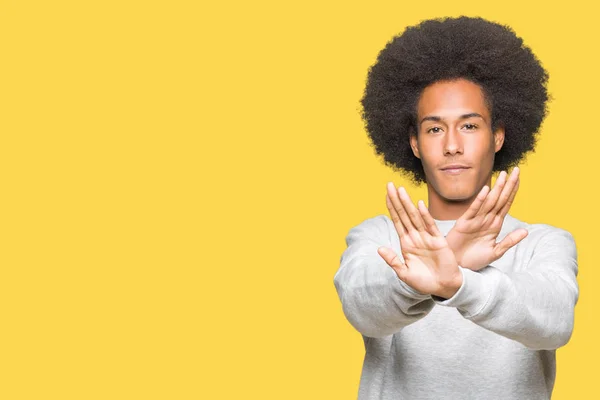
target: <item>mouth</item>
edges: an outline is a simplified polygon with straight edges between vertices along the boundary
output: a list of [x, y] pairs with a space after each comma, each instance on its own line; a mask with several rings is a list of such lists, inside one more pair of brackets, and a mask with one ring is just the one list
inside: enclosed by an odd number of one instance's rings
[[456, 175], [460, 174], [469, 169], [471, 169], [468, 167], [459, 167], [455, 168], [452, 168], [442, 169], [442, 172], [452, 175]]

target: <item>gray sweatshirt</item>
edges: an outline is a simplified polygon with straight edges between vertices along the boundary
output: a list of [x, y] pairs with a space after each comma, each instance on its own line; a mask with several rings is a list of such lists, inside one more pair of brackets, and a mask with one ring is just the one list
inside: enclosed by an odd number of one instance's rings
[[[358, 400], [408, 399], [413, 400], [438, 399], [527, 400], [550, 399], [556, 374], [555, 350], [567, 343], [572, 333], [574, 321], [574, 308], [579, 296], [577, 252], [573, 236], [568, 231], [546, 224], [528, 224], [509, 215], [505, 217], [497, 242], [517, 228], [526, 228], [530, 234], [495, 262], [477, 272], [460, 267], [463, 277], [463, 284], [454, 296], [446, 300], [419, 293], [399, 279], [394, 270], [376, 253], [379, 246], [391, 247], [402, 259], [399, 237], [389, 216], [379, 215], [365, 220], [350, 230], [346, 238], [347, 247], [341, 257], [340, 266], [334, 277], [334, 283], [345, 315], [352, 326], [362, 334], [366, 352], [360, 380]], [[445, 236], [456, 222], [435, 220], [438, 227]]]

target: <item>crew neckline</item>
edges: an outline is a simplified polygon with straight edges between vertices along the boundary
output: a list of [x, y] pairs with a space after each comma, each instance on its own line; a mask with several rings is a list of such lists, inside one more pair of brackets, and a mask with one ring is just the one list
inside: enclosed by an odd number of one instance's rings
[[[455, 224], [457, 220], [440, 220], [433, 218], [439, 230], [446, 236], [448, 232], [452, 229]], [[503, 223], [502, 230], [508, 221], [509, 222], [510, 222], [511, 216], [507, 213], [504, 218]]]
[[[446, 236], [456, 223], [457, 220], [440, 220], [433, 218], [436, 225], [442, 234]], [[502, 227], [500, 232], [504, 231], [505, 227], [507, 223], [513, 225], [515, 219], [511, 215], [507, 213], [504, 218]], [[393, 223], [388, 215], [385, 215], [386, 219], [388, 219], [391, 224], [393, 230]]]
[[457, 220], [439, 220], [434, 218], [434, 220], [438, 228], [442, 233], [445, 236], [452, 228], [455, 224]]

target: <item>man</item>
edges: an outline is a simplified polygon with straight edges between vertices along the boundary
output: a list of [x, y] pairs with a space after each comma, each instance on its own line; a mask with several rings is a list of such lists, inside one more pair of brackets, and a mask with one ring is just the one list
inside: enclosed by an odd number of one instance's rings
[[[334, 283], [346, 317], [363, 336], [366, 350], [358, 399], [481, 399], [550, 399], [555, 379], [555, 350], [569, 342], [573, 329], [575, 305], [579, 296], [577, 253], [573, 236], [565, 230], [546, 224], [528, 224], [507, 214], [519, 187], [518, 162], [535, 146], [535, 136], [546, 114], [548, 75], [531, 51], [510, 28], [479, 18], [462, 17], [423, 21], [389, 42], [370, 71], [363, 101], [365, 125], [378, 153], [383, 155], [386, 162], [419, 183], [427, 183], [428, 209], [421, 200], [415, 206], [405, 189], [388, 183], [386, 201], [390, 216], [382, 215], [367, 219], [350, 230]], [[493, 172], [500, 172], [494, 187], [490, 190]]]

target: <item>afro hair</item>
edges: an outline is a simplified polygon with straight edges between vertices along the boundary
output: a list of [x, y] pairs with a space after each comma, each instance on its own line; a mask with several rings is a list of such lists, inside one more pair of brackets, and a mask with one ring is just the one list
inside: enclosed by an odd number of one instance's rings
[[495, 154], [493, 172], [501, 171], [517, 165], [529, 151], [533, 151], [537, 140], [536, 135], [546, 115], [549, 97], [546, 86], [549, 75], [536, 57], [511, 28], [479, 17], [456, 17], [425, 20], [391, 39], [378, 55], [377, 60], [369, 69], [366, 86], [361, 101], [363, 122], [377, 154], [383, 155], [385, 164], [405, 174], [417, 185], [427, 181], [420, 159], [413, 154], [409, 141], [409, 135], [416, 135], [416, 110], [419, 98], [424, 88], [435, 82], [461, 78], [470, 80], [481, 87], [491, 114], [493, 132], [499, 125], [505, 128], [504, 146]]

